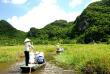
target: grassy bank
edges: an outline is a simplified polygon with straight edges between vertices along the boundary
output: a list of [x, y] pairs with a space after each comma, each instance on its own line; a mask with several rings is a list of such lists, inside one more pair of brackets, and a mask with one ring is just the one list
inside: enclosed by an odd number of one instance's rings
[[[23, 56], [24, 58], [24, 52], [25, 46], [23, 45], [21, 46], [1, 46], [0, 49], [0, 63], [4, 62], [8, 62], [20, 60], [22, 59]], [[34, 46], [36, 50], [32, 52], [40, 51], [38, 52], [50, 52], [55, 51], [56, 47], [57, 46], [51, 45], [36, 45]], [[29, 50], [32, 51], [32, 49]]]
[[54, 57], [55, 59], [58, 63], [58, 64], [62, 65], [61, 64], [69, 68], [78, 70], [82, 71], [86, 73], [93, 73], [91, 74], [96, 73], [110, 73], [110, 45], [103, 44], [87, 45], [82, 45], [77, 44], [73, 45], [62, 45], [62, 47], [66, 49], [61, 55], [58, 55]]

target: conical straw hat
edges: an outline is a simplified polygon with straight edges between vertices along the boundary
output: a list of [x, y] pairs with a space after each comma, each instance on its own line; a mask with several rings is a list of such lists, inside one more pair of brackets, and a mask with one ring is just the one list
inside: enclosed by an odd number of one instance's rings
[[30, 39], [26, 38], [24, 42], [26, 42], [30, 41]]

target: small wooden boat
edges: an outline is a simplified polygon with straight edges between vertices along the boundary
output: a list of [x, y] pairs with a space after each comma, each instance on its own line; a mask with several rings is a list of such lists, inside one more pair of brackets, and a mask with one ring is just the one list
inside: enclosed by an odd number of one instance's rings
[[57, 50], [56, 53], [61, 53], [62, 51]]
[[27, 66], [24, 64], [23, 64], [19, 67], [23, 70], [22, 71], [26, 72], [33, 71], [37, 70], [46, 64], [47, 63], [42, 63], [44, 64], [28, 64], [28, 66]]
[[64, 51], [64, 50], [65, 49], [61, 48], [57, 50], [56, 53], [60, 53]]

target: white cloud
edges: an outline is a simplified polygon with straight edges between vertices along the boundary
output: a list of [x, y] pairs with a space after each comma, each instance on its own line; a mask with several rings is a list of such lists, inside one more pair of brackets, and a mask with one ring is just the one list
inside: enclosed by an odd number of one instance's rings
[[101, 0], [92, 0], [91, 3], [94, 2], [99, 1]]
[[42, 0], [42, 3], [49, 4], [55, 4], [56, 2], [56, 0]]
[[8, 22], [13, 25], [13, 26], [19, 30], [22, 30], [26, 32], [29, 31], [29, 30], [31, 27], [42, 28], [48, 24], [56, 20], [60, 20], [61, 19], [69, 21], [74, 21], [77, 16], [81, 14], [78, 12], [73, 12], [67, 13], [63, 10], [61, 10], [59, 6], [55, 5], [56, 1], [57, 0], [42, 0], [40, 4], [37, 6], [33, 8], [33, 9], [23, 16], [19, 17], [14, 16], [10, 19], [8, 19]]
[[69, 6], [73, 8], [79, 4], [83, 3], [82, 2], [82, 0], [72, 0], [69, 4]]
[[8, 3], [9, 3], [9, 0], [4, 0], [1, 2]]
[[26, 0], [12, 0], [11, 2], [14, 4], [22, 4], [28, 1]]
[[68, 21], [68, 22], [73, 21], [77, 18], [76, 17], [80, 15], [82, 13], [78, 12], [69, 12], [71, 13], [67, 13], [65, 17], [63, 18]]
[[9, 3], [18, 4], [22, 4], [28, 1], [26, 0], [3, 0], [4, 3]]
[[91, 0], [86, 6], [85, 4], [85, 8], [91, 3], [98, 1], [102, 1], [100, 0]]

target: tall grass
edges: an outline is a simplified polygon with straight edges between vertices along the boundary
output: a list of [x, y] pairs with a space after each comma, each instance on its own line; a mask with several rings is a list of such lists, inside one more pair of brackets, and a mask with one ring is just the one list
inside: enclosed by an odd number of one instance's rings
[[19, 60], [21, 59], [19, 58], [24, 56], [23, 52], [24, 48], [23, 46], [3, 46], [1, 47], [0, 48], [0, 63], [3, 62], [7, 62], [12, 61]]
[[36, 51], [41, 52], [51, 52], [55, 51], [57, 47], [55, 46], [57, 45], [36, 45], [34, 46], [36, 50]]
[[67, 67], [68, 67], [72, 69], [80, 70], [86, 73], [110, 73], [110, 45], [100, 44], [90, 45], [86, 45], [80, 44], [82, 45], [78, 44], [73, 44], [75, 45], [62, 45], [62, 47], [66, 49], [66, 50], [60, 55], [55, 56], [55, 60], [61, 64], [66, 66]]
[[[1, 46], [0, 49], [0, 63], [4, 62], [8, 62], [12, 61], [21, 60], [22, 58], [23, 56], [24, 58], [24, 52], [25, 46], [23, 45], [21, 46]], [[30, 53], [32, 51], [34, 52], [38, 51], [39, 52], [52, 52], [56, 50], [56, 46], [52, 45], [34, 45], [34, 46], [36, 50], [33, 51], [34, 50], [30, 49]]]
[[[54, 56], [56, 62], [57, 61], [61, 66], [62, 64], [65, 68], [65, 66], [69, 68], [78, 70], [82, 71], [86, 73], [110, 73], [110, 55], [109, 57], [110, 53], [110, 45], [102, 44], [89, 45], [79, 44], [66, 44], [64, 45], [59, 46], [62, 47], [66, 50], [62, 53], [62, 54]], [[24, 52], [25, 46], [23, 45], [21, 46], [1, 46], [0, 49], [0, 63], [5, 62], [20, 60], [21, 60], [22, 57], [24, 57]], [[52, 52], [56, 50], [56, 46], [54, 45], [34, 45], [34, 46], [36, 50], [34, 52], [38, 51], [39, 52]], [[30, 53], [32, 50], [33, 49], [30, 49]]]

